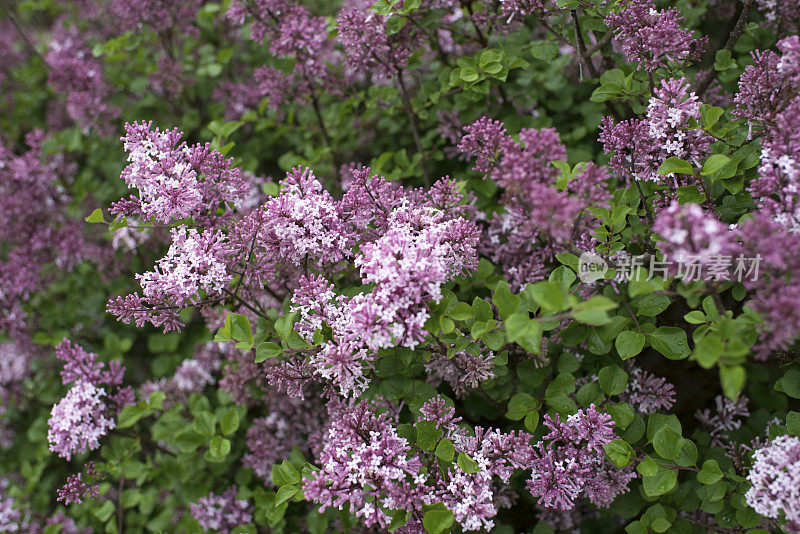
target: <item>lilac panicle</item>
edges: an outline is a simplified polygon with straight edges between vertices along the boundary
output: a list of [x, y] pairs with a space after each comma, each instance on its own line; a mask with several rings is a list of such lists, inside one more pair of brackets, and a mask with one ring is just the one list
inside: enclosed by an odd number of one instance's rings
[[753, 466], [746, 478], [752, 485], [745, 495], [747, 504], [763, 516], [776, 519], [785, 518], [787, 522], [786, 531], [794, 531], [800, 528], [800, 440], [795, 436], [785, 435], [777, 438], [768, 445], [757, 450], [753, 455]]
[[230, 534], [236, 526], [249, 524], [252, 519], [252, 508], [246, 500], [236, 500], [237, 486], [232, 486], [223, 493], [219, 495], [212, 492], [190, 505], [190, 511], [193, 518], [197, 520], [203, 530], [224, 534]]
[[618, 13], [610, 13], [606, 18], [606, 23], [621, 41], [626, 60], [638, 62], [641, 68], [651, 73], [660, 67], [666, 67], [671, 63], [683, 63], [701, 58], [709, 38], [695, 39], [689, 31], [681, 27], [682, 17], [681, 11], [674, 7], [659, 11], [652, 0], [625, 0], [620, 3], [622, 10]]
[[106, 393], [104, 389], [95, 387], [92, 383], [79, 379], [60, 402], [53, 406], [48, 424], [48, 440], [50, 444], [50, 450], [56, 453], [61, 457], [70, 460], [73, 454], [80, 454], [100, 447], [99, 439], [115, 427], [115, 421], [107, 416], [107, 407], [102, 398]]

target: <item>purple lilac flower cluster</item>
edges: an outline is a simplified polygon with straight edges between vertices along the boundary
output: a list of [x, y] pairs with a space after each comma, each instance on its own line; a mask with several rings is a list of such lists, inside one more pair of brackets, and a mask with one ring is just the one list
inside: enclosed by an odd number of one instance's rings
[[26, 327], [25, 304], [30, 297], [43, 289], [52, 277], [46, 273], [55, 270], [68, 271], [84, 258], [95, 257], [101, 262], [106, 255], [84, 237], [77, 221], [67, 216], [67, 206], [72, 200], [60, 184], [69, 182], [70, 167], [61, 156], [45, 156], [41, 145], [45, 140], [43, 132], [35, 130], [26, 135], [27, 150], [18, 155], [0, 139], [0, 241], [3, 245], [0, 255], [0, 330], [20, 339]]
[[219, 495], [212, 492], [189, 506], [191, 514], [205, 531], [212, 531], [221, 534], [230, 534], [237, 526], [249, 524], [252, 519], [252, 508], [246, 500], [236, 500], [237, 486], [232, 486], [223, 493]]
[[[800, 232], [800, 196], [797, 191], [800, 186], [800, 159], [797, 155], [800, 150], [800, 134], [794, 126], [800, 118], [800, 37], [792, 36], [781, 41], [776, 45], [781, 52], [780, 58], [773, 53], [764, 53], [757, 57], [756, 63], [749, 72], [750, 76], [741, 84], [737, 100], [744, 113], [763, 122], [764, 132], [758, 178], [751, 183], [749, 190], [757, 200], [760, 210], [769, 215], [791, 232]], [[764, 84], [769, 84], [771, 90], [766, 92], [759, 91]]]
[[48, 439], [51, 451], [68, 460], [75, 454], [79, 454], [100, 447], [99, 439], [115, 427], [115, 421], [107, 416], [107, 406], [102, 398], [107, 394], [103, 388], [98, 388], [93, 384], [80, 379], [72, 387], [61, 401], [52, 408], [51, 417], [48, 423]]
[[477, 471], [466, 472], [456, 464], [450, 472], [428, 471], [423, 468], [431, 454], [413, 448], [404, 437], [399, 436], [395, 427], [396, 419], [388, 413], [380, 413], [367, 402], [341, 406], [333, 412], [319, 458], [321, 469], [303, 482], [306, 496], [321, 504], [321, 510], [331, 507], [342, 508], [345, 503], [368, 526], [386, 528], [392, 519], [384, 510], [403, 510], [411, 514], [412, 522], [420, 522], [423, 505], [441, 502], [453, 512], [456, 520], [465, 531], [491, 529], [497, 510], [493, 502], [494, 491], [492, 483], [494, 476], [506, 483], [515, 469], [526, 467], [529, 456], [529, 435], [476, 428], [474, 436], [469, 436], [459, 427], [452, 408], [447, 407], [441, 397], [434, 397], [422, 407], [423, 420], [432, 421], [443, 431], [443, 439], [451, 440], [457, 452], [467, 454], [477, 466]]
[[653, 0], [625, 0], [620, 3], [622, 10], [618, 13], [611, 12], [606, 18], [606, 22], [622, 42], [622, 47], [627, 61], [637, 61], [641, 68], [649, 72], [668, 67], [670, 63], [685, 64], [702, 56], [708, 41], [707, 37], [697, 39], [693, 37], [691, 32], [681, 27], [683, 16], [677, 8], [669, 8], [665, 10], [658, 10]]
[[[369, 176], [369, 168], [353, 172], [358, 176], [335, 209], [328, 197], [322, 196], [319, 200], [331, 206], [330, 217], [318, 219], [326, 233], [306, 228], [323, 245], [337, 251], [325, 255], [327, 262], [350, 256], [364, 284], [371, 284], [371, 290], [351, 297], [335, 294], [333, 284], [320, 275], [302, 276], [293, 298], [293, 310], [300, 313], [295, 329], [311, 344], [315, 333], [324, 323], [332, 329], [331, 339], [311, 355], [310, 363], [316, 374], [335, 384], [344, 395], [357, 394], [367, 386], [363, 371], [377, 349], [400, 345], [413, 348], [424, 338], [423, 326], [429, 315], [425, 301], [441, 299], [441, 284], [477, 267], [475, 246], [478, 240], [478, 230], [474, 223], [459, 216], [459, 196], [454, 182], [444, 179], [434, 186], [427, 197], [417, 191], [405, 192], [395, 189], [383, 177]], [[353, 238], [360, 231], [367, 232], [357, 253], [341, 249], [342, 245], [356, 242]], [[293, 246], [303, 242], [293, 239]]]
[[665, 79], [656, 89], [648, 105], [646, 118], [642, 119], [629, 119], [615, 124], [613, 118], [606, 116], [601, 123], [599, 140], [603, 143], [605, 152], [611, 156], [609, 166], [614, 173], [634, 179], [661, 182], [669, 177], [676, 181], [674, 175], [661, 176], [657, 172], [662, 163], [672, 156], [701, 166], [704, 158], [709, 155], [709, 148], [713, 139], [702, 130], [689, 128], [690, 119], [700, 120], [700, 103], [697, 97], [690, 89], [687, 79]]
[[568, 510], [573, 508], [578, 497], [582, 494], [598, 507], [606, 507], [620, 494], [628, 491], [627, 483], [637, 476], [631, 467], [616, 469], [607, 461], [602, 447], [614, 439], [613, 429], [614, 425], [609, 415], [599, 412], [592, 405], [562, 421], [558, 415], [554, 419], [545, 414], [544, 423], [551, 431], [533, 448], [532, 475], [526, 484], [532, 495], [537, 498], [540, 505], [561, 510]]
[[674, 386], [666, 380], [638, 367], [634, 367], [628, 372], [629, 380], [624, 393], [620, 396], [620, 400], [628, 403], [642, 415], [647, 415], [655, 412], [668, 410], [672, 408], [676, 398]]
[[120, 114], [120, 108], [108, 103], [114, 91], [111, 85], [105, 80], [102, 61], [94, 56], [90, 48], [82, 38], [78, 29], [59, 27], [49, 44], [49, 50], [46, 59], [49, 69], [48, 82], [55, 91], [66, 95], [66, 107], [69, 117], [85, 129], [91, 127], [107, 129], [106, 125]]
[[111, 213], [139, 218], [150, 219], [166, 223], [175, 218], [198, 218], [209, 213], [213, 214], [220, 205], [227, 203], [237, 205], [248, 193], [248, 186], [241, 177], [238, 168], [232, 166], [233, 159], [226, 159], [208, 144], [189, 145], [181, 141], [182, 133], [176, 129], [164, 131], [152, 127], [152, 122], [125, 124], [127, 134], [122, 139], [130, 164], [122, 171], [122, 177], [128, 186], [139, 190], [139, 196], [115, 203]]
[[745, 495], [747, 503], [757, 512], [763, 516], [776, 519], [785, 518], [787, 522], [785, 528], [788, 533], [800, 530], [800, 440], [795, 436], [784, 435], [777, 438], [768, 445], [757, 450], [753, 455], [753, 465], [747, 477], [752, 486]]
[[402, 68], [406, 65], [412, 53], [411, 42], [414, 35], [408, 24], [399, 32], [390, 36], [386, 30], [386, 18], [370, 9], [375, 2], [371, 0], [354, 2], [349, 6], [345, 6], [340, 12], [337, 19], [338, 38], [344, 48], [347, 65], [353, 70], [374, 73], [379, 76], [390, 77], [399, 76]]
[[560, 172], [551, 162], [566, 160], [566, 149], [554, 129], [522, 129], [519, 134], [519, 141], [515, 141], [507, 132], [502, 123], [483, 117], [464, 128], [466, 133], [459, 144], [459, 150], [476, 158], [475, 170], [485, 173], [504, 189], [502, 202], [506, 211], [491, 215], [487, 231], [488, 245], [484, 246], [484, 252], [490, 254], [493, 261], [501, 265], [513, 289], [545, 277], [546, 265], [559, 250], [558, 244], [575, 241], [591, 243], [590, 230], [594, 228], [593, 219], [586, 209], [591, 206], [602, 206], [608, 202], [608, 194], [604, 185], [608, 178], [606, 170], [589, 162], [576, 170], [572, 179], [566, 182], [560, 181]]
[[[653, 229], [662, 239], [659, 246], [673, 272], [676, 263], [690, 263], [706, 266], [710, 269], [726, 270], [731, 262], [719, 263], [720, 257], [730, 258], [738, 254], [740, 250], [736, 241], [736, 233], [709, 213], [696, 204], [687, 204], [681, 205], [675, 201], [670, 206], [662, 210], [654, 222]], [[720, 272], [720, 276], [726, 276]]]
[[80, 472], [68, 477], [66, 484], [61, 488], [57, 490], [57, 500], [63, 502], [66, 506], [75, 503], [80, 504], [86, 499], [92, 499], [99, 496], [99, 485], [100, 475], [95, 466], [94, 462], [90, 461], [85, 466], [85, 474]]
[[184, 31], [192, 31], [192, 25], [203, 0], [184, 0], [180, 2], [174, 2], [170, 0], [112, 0], [109, 5], [110, 13], [115, 16], [119, 25], [126, 30], [137, 31], [144, 27], [148, 27], [157, 32], [164, 32], [176, 27], [184, 28]]
[[[97, 449], [100, 445], [100, 439], [117, 425], [113, 416], [134, 400], [133, 390], [129, 387], [121, 387], [124, 369], [119, 362], [106, 363], [98, 361], [97, 355], [89, 352], [65, 339], [57, 346], [57, 356], [64, 364], [61, 374], [63, 384], [74, 383], [66, 395], [60, 402], [53, 406], [48, 424], [48, 440], [51, 451], [68, 460], [74, 455]], [[85, 482], [80, 473], [70, 477], [59, 493], [61, 501], [80, 502], [81, 498], [96, 496], [96, 488], [93, 484], [99, 476], [93, 464], [89, 464], [87, 474], [91, 481]]]

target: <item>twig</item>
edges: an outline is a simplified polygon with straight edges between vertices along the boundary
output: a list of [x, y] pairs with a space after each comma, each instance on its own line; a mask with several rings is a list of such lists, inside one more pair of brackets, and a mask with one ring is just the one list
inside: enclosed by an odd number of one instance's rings
[[16, 30], [27, 46], [34, 55], [39, 58], [46, 68], [50, 68], [44, 57], [38, 52], [33, 44], [16, 21], [16, 19], [7, 8], [4, 1], [0, 1], [0, 8], [8, 19], [9, 19]]
[[429, 173], [427, 156], [422, 146], [421, 139], [417, 122], [416, 116], [411, 105], [406, 86], [402, 75], [402, 71], [396, 70], [398, 82], [401, 90], [401, 94], [403, 105], [410, 122], [412, 130], [412, 134], [416, 148], [422, 159], [422, 167], [424, 182], [428, 187], [431, 183], [431, 178]]
[[[582, 33], [576, 9], [571, 10], [571, 15], [573, 20], [577, 46], [579, 54], [579, 67], [582, 63], [581, 62], [585, 63], [590, 73], [593, 78], [599, 78], [599, 75], [591, 60], [587, 55], [587, 51], [584, 39]], [[582, 73], [581, 75], [581, 82], [582, 80]]]
[[[755, 4], [757, 0], [745, 0], [739, 17], [729, 36], [725, 45], [721, 50], [725, 50], [732, 51], [738, 40], [744, 32], [746, 23]], [[694, 91], [698, 96], [702, 95], [716, 78], [716, 71], [712, 68], [702, 79], [698, 81]]]

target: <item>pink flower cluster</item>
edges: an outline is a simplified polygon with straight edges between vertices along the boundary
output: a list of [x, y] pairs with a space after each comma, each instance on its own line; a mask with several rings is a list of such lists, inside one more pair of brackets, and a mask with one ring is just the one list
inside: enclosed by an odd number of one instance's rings
[[794, 532], [800, 529], [800, 440], [795, 436], [785, 435], [777, 438], [768, 445], [757, 450], [753, 455], [753, 465], [747, 477], [752, 486], [745, 495], [747, 503], [758, 513], [765, 517], [777, 519], [784, 518], [788, 521], [785, 527], [787, 532]]
[[[424, 339], [424, 324], [429, 315], [425, 301], [441, 299], [441, 286], [448, 281], [477, 267], [476, 250], [478, 231], [474, 223], [459, 216], [460, 198], [452, 181], [444, 179], [432, 188], [427, 199], [418, 191], [406, 193], [393, 189], [383, 177], [369, 177], [369, 168], [353, 172], [358, 175], [339, 205], [341, 242], [355, 242], [347, 238], [360, 229], [368, 232], [353, 258], [353, 265], [358, 268], [363, 283], [370, 284], [371, 290], [351, 297], [335, 294], [333, 285], [321, 276], [303, 276], [293, 298], [293, 309], [301, 315], [295, 328], [309, 343], [313, 343], [313, 334], [325, 323], [332, 329], [332, 338], [313, 353], [310, 362], [316, 374], [334, 383], [344, 395], [357, 394], [368, 385], [363, 370], [378, 349], [399, 345], [413, 348]], [[328, 232], [323, 238], [330, 241], [338, 237]], [[443, 197], [455, 197], [456, 203], [445, 201]], [[381, 233], [373, 236], [374, 229], [379, 229]]]
[[412, 54], [411, 46], [414, 35], [408, 23], [400, 32], [390, 35], [386, 27], [386, 17], [371, 11], [372, 0], [364, 2], [354, 2], [355, 6], [343, 8], [338, 15], [337, 22], [338, 38], [344, 48], [347, 65], [354, 70], [367, 73], [371, 72], [388, 78], [400, 75], [400, 69], [406, 65]]
[[97, 359], [97, 354], [91, 353], [65, 339], [57, 346], [57, 358], [65, 362], [61, 374], [63, 384], [74, 383], [63, 399], [51, 409], [51, 417], [48, 422], [48, 439], [51, 451], [68, 460], [74, 455], [99, 448], [99, 439], [114, 428], [116, 424], [104, 397], [119, 411], [126, 405], [133, 402], [133, 390], [129, 387], [121, 388], [124, 369], [118, 361], [111, 362], [108, 366]]
[[559, 180], [561, 174], [552, 162], [567, 160], [566, 149], [553, 128], [520, 130], [518, 142], [508, 135], [502, 123], [483, 117], [465, 128], [466, 133], [459, 144], [459, 150], [476, 158], [475, 170], [486, 173], [502, 187], [505, 212], [493, 214], [489, 220], [487, 244], [484, 248], [494, 262], [502, 266], [513, 289], [545, 277], [546, 265], [558, 251], [558, 244], [578, 242], [592, 247], [591, 231], [594, 219], [587, 211], [588, 207], [605, 205], [609, 199], [605, 183], [609, 179], [606, 171], [592, 163], [585, 164], [577, 170], [571, 180]]
[[641, 68], [651, 73], [659, 68], [667, 68], [672, 62], [680, 66], [700, 58], [708, 42], [707, 36], [700, 39], [694, 38], [691, 32], [681, 27], [683, 17], [679, 9], [673, 7], [665, 10], [658, 10], [653, 0], [625, 0], [620, 3], [622, 10], [618, 13], [611, 12], [606, 18], [606, 23], [622, 42], [622, 47], [627, 61], [637, 61]]
[[247, 500], [236, 500], [237, 486], [232, 486], [219, 496], [212, 492], [189, 506], [191, 514], [205, 531], [212, 531], [221, 534], [230, 534], [237, 526], [249, 524], [252, 519], [252, 510]]
[[[749, 190], [757, 200], [760, 209], [792, 232], [800, 232], [800, 156], [800, 134], [794, 126], [800, 117], [800, 37], [793, 36], [780, 41], [777, 46], [781, 52], [780, 58], [769, 52], [757, 57], [757, 62], [750, 72], [750, 78], [741, 85], [737, 100], [747, 114], [764, 122], [764, 133], [758, 178], [751, 183]], [[768, 84], [771, 90], [765, 93], [760, 92], [763, 86]], [[767, 95], [758, 98], [754, 95]]]
[[18, 339], [25, 329], [27, 316], [24, 305], [30, 297], [43, 289], [52, 278], [48, 273], [71, 270], [80, 260], [88, 257], [103, 258], [103, 253], [84, 238], [77, 221], [68, 216], [67, 206], [72, 200], [64, 191], [61, 183], [70, 183], [69, 176], [72, 169], [61, 156], [48, 156], [43, 154], [42, 145], [45, 137], [41, 131], [33, 130], [25, 138], [28, 149], [17, 154], [0, 139], [0, 240], [3, 244], [0, 254], [0, 330]]
[[166, 223], [175, 218], [196, 218], [213, 216], [219, 206], [226, 203], [236, 205], [248, 194], [248, 189], [237, 168], [232, 167], [232, 159], [226, 159], [207, 143], [190, 146], [180, 140], [183, 134], [176, 129], [164, 131], [152, 127], [152, 122], [125, 124], [127, 134], [122, 139], [130, 164], [122, 171], [122, 177], [130, 188], [139, 189], [139, 196], [113, 204], [112, 213], [146, 219], [153, 219]]
[[115, 89], [105, 80], [102, 60], [94, 56], [89, 46], [81, 37], [78, 29], [58, 27], [49, 44], [49, 51], [46, 57], [48, 68], [48, 83], [56, 92], [65, 94], [67, 99], [66, 107], [69, 117], [86, 130], [90, 127], [101, 128], [120, 115], [120, 108], [108, 103]]
[[303, 481], [305, 496], [321, 504], [321, 511], [329, 507], [342, 508], [349, 502], [350, 509], [369, 527], [384, 528], [392, 521], [387, 511], [400, 510], [410, 513], [409, 530], [414, 532], [423, 506], [439, 502], [453, 512], [456, 521], [464, 531], [491, 530], [500, 505], [508, 500], [501, 491], [517, 470], [533, 470], [527, 489], [546, 506], [566, 510], [572, 508], [578, 495], [583, 494], [598, 506], [607, 506], [619, 494], [627, 491], [627, 483], [636, 476], [631, 467], [620, 471], [606, 462], [602, 447], [613, 439], [613, 424], [608, 415], [597, 412], [593, 406], [570, 417], [564, 422], [546, 417], [545, 422], [552, 431], [533, 447], [530, 435], [476, 427], [473, 434], [458, 424], [460, 420], [442, 397], [435, 397], [424, 404], [416, 424], [421, 432], [422, 424], [433, 423], [443, 439], [451, 440], [456, 454], [468, 457], [473, 469], [456, 462], [447, 470], [425, 468], [434, 454], [417, 448], [396, 432], [397, 417], [380, 411], [365, 401], [334, 408], [319, 457], [321, 469]]
[[659, 246], [670, 266], [683, 262], [711, 266], [722, 256], [732, 258], [740, 252], [736, 238], [736, 233], [722, 223], [712, 214], [707, 212], [696, 204], [681, 205], [676, 201], [661, 211], [654, 222], [653, 229], [662, 239]]
[[67, 506], [74, 503], [81, 504], [84, 499], [92, 499], [99, 496], [99, 483], [100, 475], [95, 466], [94, 462], [89, 461], [86, 465], [86, 480], [81, 472], [75, 474], [68, 477], [67, 482], [63, 487], [57, 490], [58, 495], [57, 500], [62, 502]]
[[615, 124], [613, 118], [605, 117], [600, 125], [601, 132], [599, 140], [603, 143], [605, 152], [611, 156], [609, 167], [619, 175], [641, 180], [660, 182], [670, 177], [678, 185], [674, 175], [661, 176], [657, 172], [662, 163], [672, 156], [701, 166], [704, 158], [709, 155], [709, 148], [713, 139], [703, 131], [689, 127], [690, 119], [700, 120], [700, 103], [696, 95], [691, 91], [687, 79], [665, 79], [656, 89], [648, 105], [646, 118], [642, 119], [632, 119]]
[[73, 454], [78, 454], [100, 447], [99, 439], [115, 427], [115, 421], [108, 417], [106, 404], [102, 398], [106, 393], [104, 389], [95, 387], [92, 383], [79, 379], [72, 387], [61, 401], [52, 408], [51, 416], [48, 422], [48, 440], [50, 444], [50, 449], [61, 457], [70, 460]]
[[628, 491], [627, 483], [637, 476], [631, 467], [616, 470], [606, 459], [603, 446], [614, 439], [613, 429], [614, 425], [609, 415], [599, 412], [592, 405], [561, 421], [557, 414], [555, 420], [545, 414], [544, 423], [551, 431], [535, 446], [531, 463], [532, 475], [526, 484], [532, 495], [537, 498], [540, 505], [561, 510], [568, 510], [573, 508], [578, 497], [582, 494], [598, 507], [606, 507], [620, 494]]
[[234, 277], [227, 271], [226, 261], [230, 252], [221, 233], [217, 231], [207, 230], [201, 233], [183, 226], [171, 229], [172, 243], [166, 255], [158, 261], [154, 271], [135, 275], [140, 282], [144, 298], [150, 303], [161, 303], [184, 307], [195, 303], [200, 299], [201, 292], [209, 296], [218, 296]]
[[423, 505], [441, 502], [452, 511], [464, 531], [491, 529], [497, 510], [493, 502], [493, 482], [494, 476], [507, 484], [514, 469], [524, 467], [529, 457], [528, 434], [504, 434], [498, 431], [475, 428], [475, 436], [469, 436], [459, 427], [452, 408], [445, 407], [443, 399], [436, 397], [422, 407], [423, 420], [435, 422], [442, 431], [442, 438], [451, 440], [457, 453], [467, 454], [478, 467], [469, 473], [455, 464], [450, 472], [424, 469], [432, 453], [413, 448], [406, 438], [399, 436], [395, 427], [396, 419], [387, 413], [380, 413], [367, 402], [341, 406], [332, 415], [319, 458], [321, 469], [303, 481], [305, 496], [319, 503], [321, 511], [329, 507], [342, 508], [349, 502], [350, 509], [368, 527], [385, 529], [392, 520], [385, 510], [402, 510], [411, 513], [408, 529], [420, 525]]
[[619, 396], [621, 400], [628, 403], [642, 415], [647, 415], [659, 411], [668, 410], [673, 406], [676, 396], [674, 386], [666, 380], [638, 367], [634, 367], [629, 373], [629, 380], [625, 392]]

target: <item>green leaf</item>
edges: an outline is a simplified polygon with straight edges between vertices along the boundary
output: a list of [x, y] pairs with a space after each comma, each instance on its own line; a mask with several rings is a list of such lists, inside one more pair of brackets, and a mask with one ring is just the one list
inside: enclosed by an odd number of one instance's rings
[[605, 452], [608, 457], [616, 466], [621, 468], [627, 466], [635, 454], [633, 449], [630, 444], [620, 439], [616, 439], [603, 446]]
[[473, 460], [466, 454], [462, 452], [463, 453], [459, 453], [457, 460], [457, 464], [463, 472], [470, 474], [479, 472], [479, 467], [477, 463]]
[[530, 53], [534, 58], [548, 62], [554, 59], [558, 54], [558, 45], [554, 41], [548, 40], [543, 40], [531, 43]]
[[613, 418], [616, 427], [623, 429], [627, 428], [633, 421], [635, 417], [635, 414], [632, 407], [626, 403], [618, 403], [607, 406], [606, 409], [607, 413]]
[[275, 500], [275, 507], [277, 507], [295, 496], [300, 490], [299, 488], [293, 485], [284, 485], [279, 488], [276, 495]]
[[677, 458], [681, 451], [684, 441], [683, 437], [670, 426], [665, 425], [656, 432], [653, 438], [653, 446], [656, 452], [663, 458], [671, 460]]
[[680, 328], [663, 326], [656, 329], [651, 336], [651, 344], [653, 348], [669, 359], [676, 360], [686, 358], [690, 353], [686, 332]]
[[661, 175], [666, 175], [674, 173], [686, 174], [690, 175], [694, 174], [692, 165], [688, 162], [675, 157], [671, 157], [662, 163], [657, 171]]
[[526, 429], [529, 432], [533, 433], [536, 429], [538, 425], [539, 421], [539, 412], [534, 410], [529, 412], [526, 416], [524, 420], [524, 425]]
[[709, 129], [717, 123], [720, 117], [724, 114], [724, 110], [722, 108], [701, 104], [701, 113], [703, 125], [705, 129]]
[[693, 352], [693, 357], [701, 367], [708, 369], [712, 367], [717, 363], [723, 352], [723, 342], [716, 334], [709, 334], [696, 342]]
[[562, 291], [559, 286], [550, 282], [539, 282], [527, 286], [526, 291], [530, 294], [543, 310], [548, 311], [562, 311], [564, 303]]
[[684, 315], [684, 320], [691, 324], [702, 324], [707, 322], [706, 316], [702, 311], [698, 310], [694, 310]]
[[234, 433], [238, 429], [239, 425], [239, 418], [237, 410], [234, 408], [230, 408], [223, 416], [220, 421], [220, 427], [223, 435], [230, 435]]
[[598, 326], [606, 324], [610, 322], [607, 312], [617, 307], [616, 303], [609, 299], [599, 295], [592, 297], [587, 301], [581, 303], [573, 308], [571, 315], [576, 320], [586, 324]]
[[786, 426], [788, 431], [796, 436], [800, 435], [800, 413], [793, 411], [787, 412], [786, 421]]
[[438, 427], [437, 422], [422, 420], [416, 422], [417, 436], [417, 445], [422, 449], [428, 451], [433, 451], [442, 437], [442, 429]]
[[255, 363], [260, 363], [268, 359], [273, 358], [281, 354], [283, 350], [280, 346], [275, 343], [271, 342], [263, 342], [258, 345], [256, 352]]
[[800, 399], [800, 371], [794, 369], [790, 369], [778, 380], [776, 385], [779, 385], [781, 390], [789, 396], [796, 399]]
[[613, 99], [619, 96], [623, 89], [616, 83], [612, 82], [608, 82], [601, 85], [601, 86], [594, 90], [589, 99], [593, 102], [605, 102]]
[[599, 372], [599, 383], [602, 390], [608, 395], [618, 395], [624, 392], [627, 386], [628, 378], [627, 373], [615, 365], [611, 365], [602, 368]]
[[708, 485], [714, 484], [722, 479], [723, 474], [716, 460], [710, 459], [704, 462], [701, 469], [697, 474], [697, 479], [701, 484]]
[[509, 289], [507, 282], [503, 281], [497, 287], [493, 296], [493, 301], [499, 312], [501, 318], [506, 318], [516, 312], [520, 305], [522, 300], [520, 296], [512, 294]]
[[645, 494], [649, 497], [655, 497], [669, 492], [677, 485], [677, 470], [659, 468], [655, 475], [649, 476], [644, 476], [642, 480]]
[[701, 173], [702, 176], [708, 176], [712, 174], [726, 165], [731, 161], [731, 158], [725, 155], [721, 154], [714, 154], [707, 159], [704, 163]]
[[219, 435], [215, 435], [209, 443], [208, 453], [211, 459], [222, 460], [230, 453], [231, 448], [231, 444], [229, 440]]
[[437, 458], [447, 462], [451, 462], [455, 455], [455, 450], [452, 441], [449, 439], [442, 439], [436, 447], [434, 452]]
[[700, 204], [706, 200], [706, 195], [695, 185], [687, 185], [677, 188], [678, 200], [681, 205], [689, 203]]
[[491, 306], [488, 302], [478, 297], [476, 297], [473, 301], [472, 307], [474, 312], [475, 320], [478, 321], [485, 322], [493, 318]]
[[103, 223], [105, 222], [102, 210], [101, 208], [96, 208], [90, 215], [85, 218], [85, 221], [89, 223]]
[[301, 475], [290, 461], [284, 460], [280, 466], [280, 471], [284, 481], [290, 484], [298, 484], [301, 480]]
[[746, 375], [744, 367], [738, 365], [736, 366], [721, 366], [719, 370], [720, 381], [724, 394], [730, 399], [736, 399], [743, 388], [746, 380]]
[[503, 58], [503, 53], [497, 50], [489, 49], [485, 49], [480, 53], [480, 57], [478, 63], [479, 68], [484, 69], [488, 65], [492, 63], [500, 62]]
[[204, 410], [198, 413], [195, 418], [192, 425], [193, 430], [197, 433], [204, 436], [211, 436], [215, 433], [216, 417], [211, 412]]
[[479, 79], [478, 71], [470, 67], [460, 69], [459, 73], [459, 77], [465, 82], [470, 83], [475, 81]]
[[531, 319], [526, 311], [514, 314], [505, 321], [506, 332], [510, 341], [517, 343], [530, 353], [537, 354], [540, 352], [540, 346], [543, 329], [538, 322]]
[[468, 320], [473, 318], [473, 311], [472, 306], [464, 302], [460, 302], [457, 304], [446, 313], [447, 316], [455, 320], [464, 321]]
[[298, 311], [294, 311], [281, 317], [276, 320], [274, 324], [274, 328], [279, 337], [284, 340], [288, 337], [289, 333], [293, 331], [293, 327], [296, 320], [297, 315]]
[[617, 337], [615, 343], [616, 350], [622, 360], [626, 360], [639, 354], [644, 347], [646, 338], [642, 333], [634, 331], [622, 331]]
[[132, 426], [144, 415], [145, 409], [141, 404], [127, 405], [122, 409], [118, 418], [117, 428], [127, 428]]
[[506, 417], [512, 420], [522, 420], [530, 411], [538, 409], [537, 408], [538, 403], [535, 398], [528, 394], [523, 392], [515, 394], [510, 400], [506, 414]]
[[451, 510], [441, 510], [435, 509], [433, 510], [428, 510], [423, 517], [423, 526], [428, 534], [440, 534], [448, 530], [453, 526], [455, 519]]

